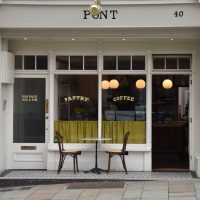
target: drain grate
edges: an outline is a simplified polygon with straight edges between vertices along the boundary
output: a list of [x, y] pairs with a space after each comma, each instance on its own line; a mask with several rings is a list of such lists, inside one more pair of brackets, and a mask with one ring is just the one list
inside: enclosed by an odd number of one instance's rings
[[125, 183], [124, 181], [120, 181], [116, 182], [112, 181], [103, 181], [95, 182], [91, 181], [93, 182], [80, 182], [70, 183], [68, 187], [66, 188], [69, 189], [98, 189], [115, 188], [123, 188]]

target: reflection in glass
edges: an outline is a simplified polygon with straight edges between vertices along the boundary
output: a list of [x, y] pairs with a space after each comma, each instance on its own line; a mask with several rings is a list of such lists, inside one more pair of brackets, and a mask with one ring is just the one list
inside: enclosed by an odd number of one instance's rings
[[116, 89], [112, 89], [102, 90], [102, 99], [103, 135], [109, 137], [113, 138], [113, 143], [122, 143], [123, 134], [127, 131], [130, 131], [129, 143], [146, 143], [146, 89], [140, 89], [136, 88], [136, 82], [138, 79], [142, 79], [146, 81], [146, 77], [141, 75], [103, 75], [102, 80], [109, 80], [116, 79], [119, 83], [119, 87]]

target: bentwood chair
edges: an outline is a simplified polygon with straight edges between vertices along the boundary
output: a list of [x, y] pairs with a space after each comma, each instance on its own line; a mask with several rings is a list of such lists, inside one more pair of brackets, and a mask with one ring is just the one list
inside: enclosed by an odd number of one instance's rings
[[76, 169], [78, 173], [79, 172], [78, 165], [78, 161], [77, 156], [81, 154], [81, 151], [79, 150], [70, 150], [70, 149], [68, 150], [64, 149], [63, 142], [63, 138], [59, 132], [58, 133], [57, 131], [55, 136], [58, 142], [59, 150], [60, 157], [59, 159], [59, 163], [58, 167], [57, 174], [60, 173], [61, 170], [63, 166], [65, 158], [67, 157], [65, 156], [69, 156], [73, 157], [73, 162], [74, 174], [76, 173]]
[[116, 155], [120, 156], [120, 157], [122, 161], [123, 167], [127, 175], [127, 170], [125, 160], [125, 155], [128, 155], [128, 151], [126, 151], [126, 147], [128, 139], [129, 133], [130, 132], [127, 132], [124, 137], [123, 140], [123, 144], [122, 149], [115, 149], [107, 151], [105, 152], [109, 154], [108, 164], [108, 168], [107, 173], [111, 172], [110, 171], [110, 168], [111, 158]]

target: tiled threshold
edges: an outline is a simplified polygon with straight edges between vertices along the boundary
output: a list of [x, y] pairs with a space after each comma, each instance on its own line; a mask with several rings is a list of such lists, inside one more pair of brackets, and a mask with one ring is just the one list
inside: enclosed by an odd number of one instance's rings
[[114, 181], [124, 181], [155, 180], [170, 180], [174, 181], [179, 180], [192, 180], [196, 179], [194, 172], [143, 172], [129, 171], [127, 175], [125, 172], [119, 171], [112, 172], [108, 173], [108, 174], [104, 172], [100, 174], [89, 173], [85, 173], [82, 171], [76, 174], [73, 173], [73, 171], [63, 171], [59, 174], [57, 174], [57, 171], [35, 170], [9, 170], [1, 173], [0, 178], [0, 187], [9, 186], [23, 185], [46, 184], [64, 183], [68, 182], [85, 181], [96, 181], [94, 180], [103, 181], [107, 180]]

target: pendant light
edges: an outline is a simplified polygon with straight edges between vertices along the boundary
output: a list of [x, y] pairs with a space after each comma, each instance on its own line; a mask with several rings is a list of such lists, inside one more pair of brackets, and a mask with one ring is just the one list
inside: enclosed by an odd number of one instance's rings
[[144, 89], [146, 85], [146, 82], [142, 79], [138, 79], [136, 82], [136, 88], [140, 89]]
[[109, 84], [111, 89], [117, 89], [119, 87], [119, 83], [116, 79], [112, 79]]
[[166, 89], [171, 89], [173, 85], [173, 82], [169, 79], [165, 79], [162, 84], [163, 88]]
[[110, 85], [109, 81], [105, 80], [103, 80], [102, 83], [102, 89], [105, 89], [103, 90], [109, 89]]

